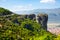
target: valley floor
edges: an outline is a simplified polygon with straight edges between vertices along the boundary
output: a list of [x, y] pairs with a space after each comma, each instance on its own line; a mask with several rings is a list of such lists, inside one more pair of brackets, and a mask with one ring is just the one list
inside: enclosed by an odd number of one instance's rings
[[57, 35], [60, 34], [60, 23], [48, 23], [48, 29], [47, 30], [52, 33]]

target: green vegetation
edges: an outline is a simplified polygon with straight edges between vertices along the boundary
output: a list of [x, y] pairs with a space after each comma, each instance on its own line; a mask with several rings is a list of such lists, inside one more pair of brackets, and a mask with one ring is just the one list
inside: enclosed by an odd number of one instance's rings
[[1, 7], [0, 8], [0, 16], [11, 14], [12, 14], [12, 12], [8, 10]]
[[[51, 33], [43, 29], [41, 25], [37, 23], [37, 22], [29, 19], [21, 19], [19, 15], [16, 15], [16, 14], [9, 16], [4, 17], [4, 16], [0, 16], [0, 40], [60, 40], [60, 37], [52, 34]], [[6, 10], [2, 8], [0, 9], [0, 14], [2, 14], [3, 13], [3, 15], [7, 14], [6, 15], [10, 14], [12, 12], [8, 11], [6, 12]], [[2, 10], [5, 10], [5, 11], [2, 11]], [[4, 12], [4, 13], [3, 12]], [[6, 13], [5, 12], [6, 12]], [[5, 14], [4, 13], [5, 13]]]

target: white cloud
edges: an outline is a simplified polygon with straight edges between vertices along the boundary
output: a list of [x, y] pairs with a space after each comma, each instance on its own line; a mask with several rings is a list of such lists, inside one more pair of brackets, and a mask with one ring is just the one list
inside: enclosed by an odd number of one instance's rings
[[55, 0], [40, 0], [40, 3], [55, 3], [57, 1]]
[[25, 6], [19, 5], [12, 6], [11, 10], [14, 11], [19, 11], [28, 10], [32, 10], [33, 8], [32, 9], [32, 4], [28, 4], [30, 5], [23, 5]]

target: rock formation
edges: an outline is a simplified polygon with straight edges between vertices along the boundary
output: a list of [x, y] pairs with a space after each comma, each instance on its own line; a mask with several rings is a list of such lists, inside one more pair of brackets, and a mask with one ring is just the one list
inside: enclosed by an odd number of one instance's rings
[[37, 17], [38, 24], [39, 22], [41, 24], [43, 29], [47, 30], [47, 26], [48, 16], [47, 14], [38, 14]]
[[31, 14], [29, 15], [24, 15], [25, 20], [26, 19], [29, 18], [31, 20], [35, 20], [40, 24], [41, 24], [43, 29], [47, 30], [47, 26], [48, 16], [47, 14], [42, 14], [34, 15], [36, 14]]
[[35, 14], [31, 14], [27, 17], [31, 19], [31, 20], [35, 20], [36, 19], [36, 15]]
[[34, 14], [29, 14], [31, 15], [27, 15], [23, 16], [27, 19], [28, 18], [31, 20], [36, 20], [36, 15]]

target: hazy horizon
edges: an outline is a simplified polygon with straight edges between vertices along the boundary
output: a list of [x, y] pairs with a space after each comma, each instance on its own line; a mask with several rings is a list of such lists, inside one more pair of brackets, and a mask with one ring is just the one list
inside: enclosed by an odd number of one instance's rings
[[49, 9], [60, 8], [60, 0], [0, 0], [0, 7], [2, 7], [10, 10], [15, 12], [16, 11], [22, 11], [26, 10], [39, 9]]

